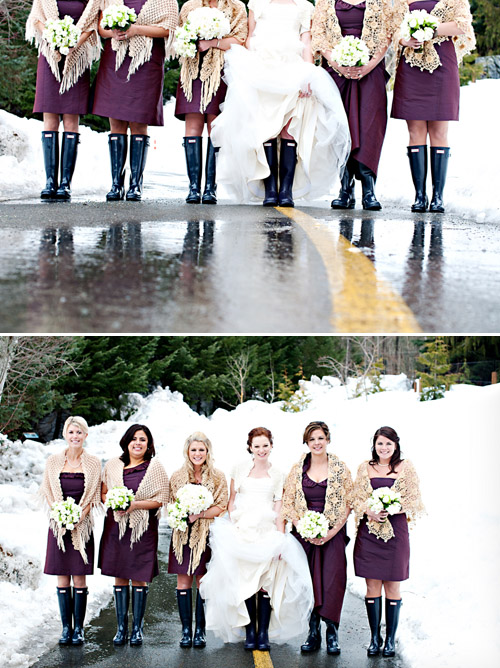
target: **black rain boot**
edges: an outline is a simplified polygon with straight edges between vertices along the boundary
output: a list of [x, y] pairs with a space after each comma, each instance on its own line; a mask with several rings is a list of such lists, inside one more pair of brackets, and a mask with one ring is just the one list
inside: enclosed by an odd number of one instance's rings
[[277, 138], [273, 138], [263, 144], [267, 161], [270, 171], [270, 175], [264, 179], [265, 195], [263, 202], [263, 206], [269, 207], [278, 205], [278, 166], [277, 143]]
[[88, 594], [88, 588], [84, 587], [83, 588], [73, 587], [73, 606], [74, 628], [71, 642], [74, 645], [82, 645], [84, 642], [84, 621], [86, 610]]
[[187, 648], [192, 646], [192, 594], [191, 589], [182, 590], [176, 589], [179, 614], [182, 625], [182, 636], [180, 642], [180, 647]]
[[375, 197], [374, 189], [376, 178], [375, 174], [365, 165], [359, 162], [358, 163], [359, 174], [362, 186], [362, 201], [363, 209], [373, 211], [382, 209], [381, 205]]
[[341, 187], [338, 198], [334, 199], [331, 203], [331, 209], [353, 209], [355, 205], [355, 198], [354, 194], [355, 188], [355, 184], [354, 171], [348, 167], [350, 167], [349, 160], [344, 169], [341, 180]]
[[330, 620], [325, 619], [326, 627], [326, 636], [327, 654], [332, 655], [339, 655], [341, 652], [338, 641], [338, 628], [339, 624]]
[[113, 586], [117, 621], [117, 631], [113, 639], [114, 645], [121, 646], [128, 642], [128, 615], [130, 592], [128, 584], [121, 586]]
[[189, 181], [189, 192], [186, 198], [186, 203], [190, 203], [199, 204], [201, 200], [202, 157], [202, 137], [194, 136], [184, 137], [183, 143], [185, 150], [186, 162]]
[[257, 649], [260, 651], [269, 651], [270, 649], [268, 634], [271, 612], [271, 604], [269, 594], [264, 591], [258, 591], [258, 622], [257, 645]]
[[197, 593], [195, 613], [195, 629], [193, 641], [193, 647], [198, 648], [202, 648], [206, 647], [205, 627], [205, 623], [204, 602], [201, 596], [199, 590]]
[[126, 194], [126, 201], [141, 201], [142, 196], [143, 176], [148, 152], [149, 142], [149, 135], [131, 135], [130, 142], [130, 175], [129, 188]]
[[279, 177], [280, 181], [279, 198], [279, 206], [284, 207], [294, 207], [294, 203], [292, 193], [293, 183], [297, 159], [297, 145], [295, 141], [281, 138], [280, 153]]
[[208, 140], [206, 157], [205, 180], [205, 189], [202, 198], [202, 204], [217, 204], [216, 192], [217, 188], [216, 181], [216, 155], [217, 151], [213, 145], [209, 136]]
[[57, 592], [60, 614], [63, 628], [61, 636], [59, 640], [59, 645], [69, 645], [72, 641], [72, 619], [73, 607], [71, 591], [71, 587], [57, 587]]
[[399, 620], [400, 609], [402, 602], [401, 600], [393, 600], [385, 598], [385, 603], [386, 635], [385, 644], [383, 650], [383, 657], [391, 657], [395, 656], [395, 636]]
[[71, 182], [75, 167], [78, 150], [78, 146], [80, 139], [79, 133], [73, 132], [64, 132], [63, 135], [61, 151], [61, 181], [58, 189], [56, 193], [56, 198], [60, 200], [71, 200]]
[[130, 646], [138, 646], [143, 644], [143, 622], [146, 608], [148, 592], [149, 591], [147, 586], [132, 586], [132, 605], [133, 621], [132, 630], [130, 638]]
[[127, 134], [118, 134], [114, 133], [109, 135], [108, 139], [112, 179], [112, 185], [111, 189], [106, 196], [106, 201], [119, 201], [124, 199], [125, 191], [124, 187], [125, 177], [125, 169], [127, 154]]
[[407, 146], [407, 153], [409, 160], [413, 183], [415, 188], [415, 201], [411, 208], [411, 212], [426, 212], [428, 205], [428, 199], [426, 193], [426, 186], [428, 162], [427, 153], [427, 145]]
[[256, 649], [256, 618], [257, 612], [256, 601], [256, 597], [255, 595], [245, 600], [245, 604], [249, 615], [250, 621], [245, 627], [246, 631], [246, 639], [244, 645], [245, 650], [252, 650]]
[[371, 633], [371, 641], [367, 651], [368, 656], [378, 656], [382, 647], [383, 641], [380, 631], [382, 612], [382, 596], [378, 597], [370, 598], [365, 598], [365, 604], [370, 627]]
[[301, 647], [301, 651], [304, 653], [308, 653], [313, 652], [319, 650], [321, 645], [320, 624], [321, 621], [318, 612], [313, 611], [310, 617], [309, 626], [309, 633], [307, 638], [305, 642]]
[[56, 131], [42, 131], [42, 146], [46, 176], [46, 183], [45, 187], [40, 194], [40, 199], [55, 199], [58, 185], [59, 151], [59, 133]]
[[430, 146], [430, 152], [431, 174], [433, 186], [433, 193], [431, 202], [429, 207], [429, 211], [443, 213], [445, 211], [442, 198], [447, 174], [448, 162], [450, 155], [450, 147], [434, 147]]

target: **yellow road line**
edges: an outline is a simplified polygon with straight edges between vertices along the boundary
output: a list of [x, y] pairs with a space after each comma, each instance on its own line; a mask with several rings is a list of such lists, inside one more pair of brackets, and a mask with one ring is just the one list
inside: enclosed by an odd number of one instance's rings
[[379, 277], [372, 262], [361, 252], [339, 233], [338, 237], [320, 221], [297, 209], [277, 207], [278, 211], [290, 218], [303, 229], [313, 243], [321, 257], [327, 272], [332, 300], [332, 312], [330, 318], [333, 331], [340, 333], [348, 332], [371, 333], [417, 333], [422, 331], [414, 315], [401, 297], [392, 288], [389, 283]]
[[254, 650], [253, 652], [253, 656], [255, 668], [273, 668], [273, 664], [271, 660], [269, 652], [265, 652]]

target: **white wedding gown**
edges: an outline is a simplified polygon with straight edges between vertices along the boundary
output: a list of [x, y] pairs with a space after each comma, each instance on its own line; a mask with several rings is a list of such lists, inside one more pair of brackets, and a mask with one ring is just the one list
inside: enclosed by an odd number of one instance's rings
[[299, 543], [291, 534], [283, 534], [275, 528], [276, 515], [273, 510], [273, 481], [269, 478], [254, 478], [246, 477], [241, 483], [230, 520], [227, 516], [215, 519], [210, 531], [210, 542], [212, 556], [200, 586], [200, 593], [205, 602], [206, 626], [225, 642], [238, 642], [245, 636], [245, 627], [249, 622], [245, 601], [261, 589], [266, 590], [270, 596], [272, 610], [268, 636], [274, 642], [284, 642], [307, 631], [309, 618], [314, 602], [311, 579], [306, 555]]
[[[256, 25], [249, 49], [235, 44], [225, 54], [224, 78], [229, 85], [222, 113], [213, 121], [211, 137], [213, 144], [220, 148], [217, 160], [217, 180], [237, 201], [242, 202], [264, 197], [263, 179], [269, 175], [269, 168], [262, 143], [277, 136], [291, 118], [288, 130], [297, 143], [297, 164], [293, 187], [293, 196], [312, 198], [327, 194], [336, 182], [350, 151], [350, 137], [348, 123], [338, 88], [325, 70], [304, 61], [301, 54], [304, 46], [300, 39], [300, 34], [309, 30], [312, 5], [306, 0], [297, 0], [291, 4], [278, 3], [267, 0], [250, 0], [249, 9], [254, 9]], [[308, 83], [312, 91], [312, 97], [299, 98], [299, 91], [307, 89]]]

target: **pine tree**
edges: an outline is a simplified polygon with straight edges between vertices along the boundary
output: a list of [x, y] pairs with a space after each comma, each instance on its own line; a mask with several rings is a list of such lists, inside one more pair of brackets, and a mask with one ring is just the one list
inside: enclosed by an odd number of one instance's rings
[[447, 345], [442, 337], [436, 337], [424, 344], [424, 350], [419, 356], [417, 360], [418, 364], [421, 368], [419, 372], [419, 376], [421, 380], [421, 391], [420, 400], [422, 401], [438, 399], [444, 397], [445, 391], [449, 390], [450, 386], [458, 382], [460, 378], [460, 374], [454, 374], [450, 372], [452, 366], [449, 357], [449, 351]]

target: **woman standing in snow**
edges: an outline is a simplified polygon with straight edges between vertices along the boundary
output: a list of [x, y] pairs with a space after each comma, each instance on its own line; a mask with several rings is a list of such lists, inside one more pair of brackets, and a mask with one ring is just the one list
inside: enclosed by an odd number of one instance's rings
[[[149, 145], [148, 125], [163, 126], [163, 96], [164, 62], [166, 54], [170, 56], [170, 46], [178, 18], [178, 10], [176, 0], [127, 0], [127, 6], [137, 13], [137, 21], [124, 30], [108, 30], [99, 24], [99, 34], [106, 40], [97, 75], [93, 113], [109, 118], [111, 132], [108, 139], [112, 178], [112, 186], [106, 197], [107, 202], [121, 200], [125, 197], [125, 167], [127, 155], [127, 132], [130, 127], [130, 184], [125, 198], [129, 201], [140, 201], [142, 196], [143, 177]], [[103, 0], [103, 9], [119, 4], [122, 0]]]
[[[206, 566], [211, 554], [208, 539], [209, 530], [214, 518], [226, 510], [228, 499], [227, 483], [224, 473], [213, 467], [212, 444], [206, 435], [200, 432], [195, 432], [186, 439], [183, 451], [185, 462], [182, 468], [172, 474], [170, 485], [170, 501], [175, 502], [178, 491], [187, 484], [201, 485], [210, 491], [214, 500], [213, 505], [200, 513], [189, 516], [189, 525], [187, 531], [173, 530], [169, 553], [168, 572], [177, 574], [177, 587], [176, 591], [179, 611], [182, 627], [181, 647], [206, 647], [204, 605], [199, 589], [201, 580], [206, 572]], [[192, 637], [192, 583], [195, 575], [198, 588], [195, 612], [195, 633]]]
[[[63, 630], [59, 641], [61, 645], [81, 645], [84, 641], [84, 621], [88, 592], [86, 585], [86, 576], [93, 573], [94, 557], [93, 522], [93, 510], [100, 506], [100, 489], [101, 463], [97, 457], [87, 454], [84, 449], [84, 444], [88, 434], [88, 424], [82, 417], [72, 416], [66, 420], [63, 430], [63, 436], [67, 444], [66, 449], [60, 453], [48, 457], [39, 495], [50, 509], [55, 502], [61, 502], [71, 497], [82, 509], [81, 518], [71, 531], [58, 525], [55, 520], [51, 519], [47, 545], [44, 573], [57, 576], [57, 593]], [[71, 589], [71, 579], [73, 579], [73, 593]]]
[[[433, 188], [432, 200], [428, 209], [432, 212], [444, 212], [443, 195], [450, 153], [448, 138], [448, 122], [459, 119], [459, 106], [460, 86], [458, 67], [464, 56], [476, 48], [469, 3], [467, 0], [397, 0], [395, 11], [397, 29], [394, 36], [394, 44], [398, 54], [399, 63], [397, 68], [391, 117], [407, 120], [409, 135], [409, 144], [407, 151], [415, 192], [415, 201], [410, 210], [416, 212], [426, 211], [428, 206], [426, 187], [428, 159], [426, 143], [429, 136], [431, 173]], [[425, 10], [438, 20], [438, 25], [431, 40], [420, 42], [413, 37], [406, 39], [401, 37], [400, 25], [406, 13], [415, 10]]]
[[[227, 86], [221, 79], [224, 63], [224, 54], [234, 44], [243, 44], [247, 36], [247, 16], [245, 6], [240, 0], [188, 0], [181, 9], [179, 25], [183, 26], [192, 11], [203, 6], [220, 10], [230, 21], [231, 31], [222, 39], [198, 40], [198, 51], [194, 57], [182, 57], [180, 78], [177, 86], [175, 116], [181, 120], [185, 120], [185, 131], [184, 144], [187, 168], [190, 184], [186, 202], [212, 204], [216, 204], [216, 171], [215, 150], [210, 138], [212, 122], [219, 113], [221, 104], [224, 100]], [[209, 134], [206, 154], [205, 189], [201, 197], [202, 153], [202, 136], [205, 123]]]
[[[380, 632], [382, 613], [382, 585], [386, 594], [385, 605], [386, 634], [383, 656], [395, 656], [395, 638], [401, 605], [400, 582], [409, 578], [409, 547], [408, 522], [425, 512], [420, 495], [418, 478], [411, 461], [401, 459], [399, 437], [393, 428], [385, 426], [374, 432], [371, 460], [363, 462], [358, 470], [354, 488], [354, 510], [358, 529], [354, 549], [354, 565], [356, 575], [366, 579], [367, 591], [365, 602], [371, 633], [371, 641], [367, 651], [369, 657], [380, 654], [383, 641]], [[388, 517], [388, 511], [372, 512], [367, 503], [373, 491], [386, 486], [401, 495], [401, 511]]]
[[114, 593], [118, 628], [113, 640], [115, 645], [124, 645], [128, 639], [129, 581], [132, 580], [132, 602], [133, 626], [130, 645], [141, 645], [143, 640], [143, 622], [147, 601], [148, 585], [159, 572], [157, 555], [158, 539], [158, 522], [162, 507], [168, 502], [169, 482], [163, 466], [155, 456], [153, 437], [146, 425], [134, 424], [127, 429], [119, 443], [124, 454], [108, 461], [104, 468], [101, 500], [105, 501], [107, 492], [115, 487], [126, 487], [134, 492], [134, 499], [126, 510], [118, 511], [108, 509], [100, 546], [98, 564], [103, 575], [113, 576], [115, 580]]
[[[46, 177], [46, 184], [40, 195], [41, 199], [54, 199], [69, 200], [71, 196], [71, 182], [76, 162], [79, 139], [79, 116], [88, 113], [90, 84], [90, 66], [100, 56], [100, 41], [97, 33], [99, 8], [99, 0], [35, 0], [26, 24], [26, 39], [35, 43], [39, 50], [34, 108], [33, 113], [43, 113], [42, 143]], [[81, 33], [77, 43], [65, 56], [53, 49], [43, 34], [47, 20], [57, 20], [66, 16], [71, 17]], [[64, 130], [62, 141], [59, 182], [59, 127], [62, 115]]]
[[[309, 635], [300, 650], [305, 653], [317, 651], [321, 644], [320, 623], [322, 617], [326, 623], [327, 654], [340, 655], [338, 631], [347, 578], [345, 548], [349, 541], [345, 525], [351, 510], [353, 487], [350, 471], [345, 464], [335, 455], [327, 452], [327, 447], [330, 442], [330, 430], [324, 422], [316, 421], [308, 424], [303, 435], [303, 442], [309, 449], [293, 467], [286, 480], [283, 502], [282, 517], [293, 524], [292, 532], [306, 554], [314, 588], [314, 607], [309, 620]], [[328, 521], [329, 528], [326, 537], [304, 539], [297, 531], [297, 524], [308, 510], [323, 513]]]

